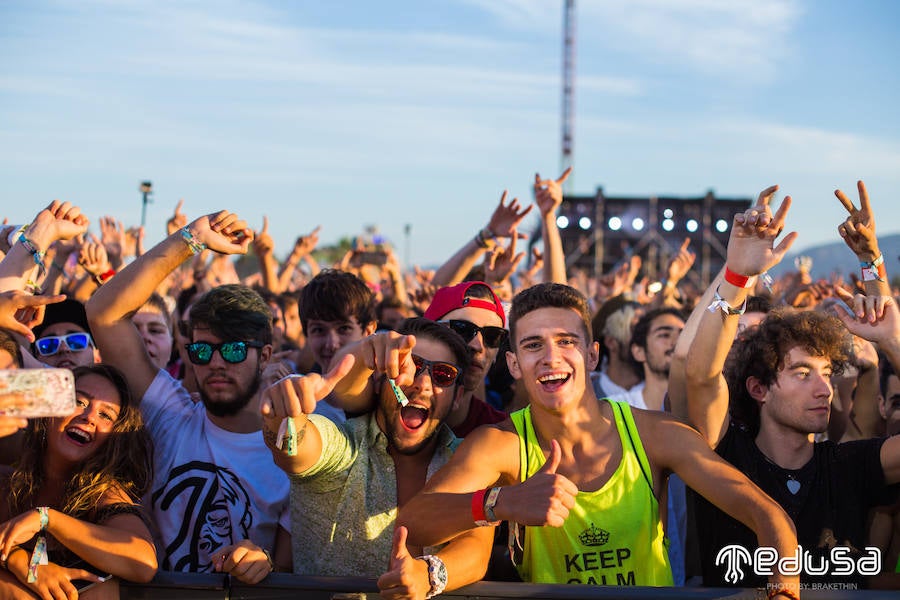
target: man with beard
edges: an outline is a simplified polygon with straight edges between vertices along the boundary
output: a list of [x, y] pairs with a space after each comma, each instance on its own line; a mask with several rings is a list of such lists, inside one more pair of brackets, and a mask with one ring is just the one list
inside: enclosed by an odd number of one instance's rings
[[[288, 376], [263, 393], [264, 435], [276, 462], [290, 475], [294, 573], [309, 575], [378, 577], [382, 595], [423, 597], [473, 582], [484, 576], [492, 531], [475, 531], [459, 537], [443, 548], [406, 548], [406, 528], [394, 530], [398, 510], [423, 487], [427, 478], [448, 461], [458, 442], [444, 422], [454, 401], [464, 392], [461, 383], [470, 356], [462, 339], [449, 329], [422, 318], [407, 319], [396, 332], [376, 334], [342, 349], [333, 359], [335, 366], [329, 375]], [[375, 401], [374, 411], [339, 424], [313, 412], [317, 402], [333, 390], [343, 400]]]
[[92, 297], [86, 308], [97, 345], [111, 364], [125, 372], [132, 393], [138, 398], [147, 429], [154, 441], [154, 480], [151, 493], [145, 500], [157, 526], [157, 549], [161, 569], [195, 572], [227, 572], [244, 582], [257, 583], [277, 565], [289, 569], [288, 498], [289, 484], [283, 472], [273, 464], [262, 436], [257, 394], [261, 373], [272, 352], [272, 314], [260, 295], [243, 285], [220, 285], [199, 298], [189, 311], [186, 351], [195, 373], [201, 402], [195, 402], [183, 385], [153, 363], [131, 318], [172, 271], [206, 247], [222, 254], [244, 253], [254, 234], [235, 214], [224, 211], [199, 218], [173, 234], [122, 270]]
[[479, 425], [499, 423], [506, 419], [507, 415], [484, 402], [485, 392], [485, 378], [495, 359], [499, 348], [506, 337], [504, 309], [498, 297], [485, 282], [471, 281], [439, 289], [436, 293], [424, 316], [448, 327], [458, 333], [467, 344], [471, 354], [463, 384], [463, 392], [451, 409], [447, 422], [456, 436], [463, 438]]

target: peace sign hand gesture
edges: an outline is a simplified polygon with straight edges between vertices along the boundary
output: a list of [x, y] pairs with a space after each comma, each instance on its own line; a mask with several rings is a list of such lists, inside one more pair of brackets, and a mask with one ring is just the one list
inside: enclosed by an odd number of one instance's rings
[[774, 241], [782, 232], [787, 214], [791, 204], [791, 196], [786, 196], [775, 214], [771, 212], [770, 201], [778, 189], [778, 185], [772, 185], [761, 192], [755, 205], [743, 213], [739, 213], [734, 217], [732, 231], [728, 244], [727, 255], [727, 262], [730, 269], [740, 275], [751, 276], [763, 273], [779, 263], [799, 235], [795, 232], [788, 233], [777, 246]]
[[834, 191], [835, 195], [850, 215], [838, 227], [838, 231], [847, 245], [857, 256], [861, 261], [870, 262], [874, 260], [880, 255], [875, 230], [875, 220], [865, 185], [861, 179], [857, 184], [860, 203], [860, 209], [856, 208], [852, 201], [840, 189]]

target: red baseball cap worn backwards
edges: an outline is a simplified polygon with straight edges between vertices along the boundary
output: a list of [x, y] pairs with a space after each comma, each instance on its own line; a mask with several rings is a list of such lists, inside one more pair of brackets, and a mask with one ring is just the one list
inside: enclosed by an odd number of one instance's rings
[[[506, 326], [506, 316], [501, 302], [487, 283], [480, 281], [468, 281], [452, 286], [440, 288], [435, 294], [433, 300], [424, 314], [424, 318], [437, 321], [453, 310], [466, 307], [474, 307], [492, 311], [499, 316], [504, 327]], [[466, 293], [473, 285], [481, 285], [491, 291], [493, 301], [480, 298], [466, 297]]]

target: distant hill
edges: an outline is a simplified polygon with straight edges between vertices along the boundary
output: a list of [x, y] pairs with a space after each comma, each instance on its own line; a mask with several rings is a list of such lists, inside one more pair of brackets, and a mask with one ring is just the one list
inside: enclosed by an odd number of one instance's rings
[[[794, 258], [801, 255], [810, 256], [813, 260], [812, 277], [817, 278], [826, 278], [836, 271], [846, 276], [852, 273], [859, 274], [860, 267], [853, 254], [842, 240], [835, 242], [806, 248], [802, 250], [790, 252], [779, 266], [773, 270], [773, 275], [778, 275], [786, 269], [794, 269]], [[900, 234], [879, 236], [879, 246], [885, 258], [885, 265], [890, 279], [900, 274]]]

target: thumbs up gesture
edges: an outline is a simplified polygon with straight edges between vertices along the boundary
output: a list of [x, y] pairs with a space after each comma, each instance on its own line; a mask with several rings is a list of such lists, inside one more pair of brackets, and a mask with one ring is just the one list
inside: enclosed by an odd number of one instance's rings
[[552, 440], [550, 454], [541, 469], [523, 483], [503, 488], [494, 511], [499, 519], [514, 521], [523, 525], [561, 527], [574, 504], [578, 490], [574, 483], [564, 476], [557, 473], [562, 456], [561, 448], [556, 440]]
[[424, 599], [431, 589], [428, 574], [428, 566], [426, 562], [412, 557], [407, 548], [406, 544], [408, 531], [406, 527], [400, 526], [394, 531], [389, 570], [380, 577], [377, 582], [381, 597], [387, 599]]

